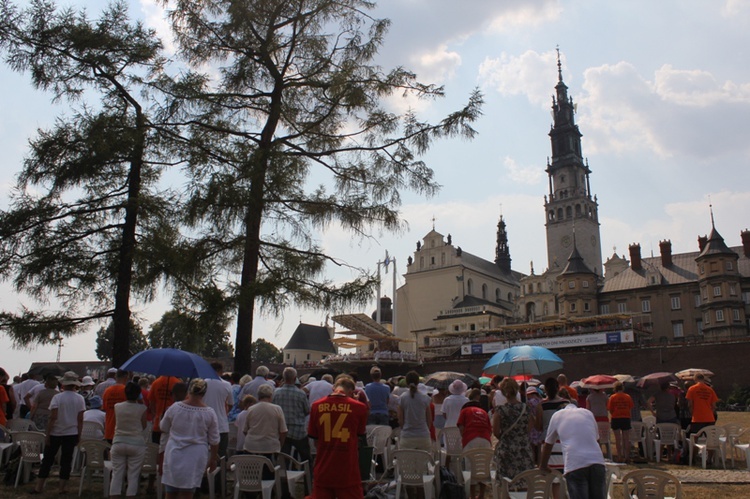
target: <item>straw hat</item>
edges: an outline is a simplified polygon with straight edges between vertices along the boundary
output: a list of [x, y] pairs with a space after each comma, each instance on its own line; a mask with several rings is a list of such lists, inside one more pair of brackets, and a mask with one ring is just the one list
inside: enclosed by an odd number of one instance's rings
[[456, 379], [450, 384], [449, 388], [449, 392], [454, 395], [460, 395], [464, 394], [467, 390], [467, 386], [462, 380]]
[[81, 386], [81, 384], [78, 380], [78, 376], [75, 372], [69, 371], [65, 372], [63, 376], [59, 378], [60, 384], [64, 386], [70, 385]]

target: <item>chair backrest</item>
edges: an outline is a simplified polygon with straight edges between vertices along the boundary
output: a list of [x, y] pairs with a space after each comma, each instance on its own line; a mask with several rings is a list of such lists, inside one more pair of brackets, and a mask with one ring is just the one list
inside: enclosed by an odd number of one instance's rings
[[79, 444], [79, 449], [82, 454], [84, 454], [85, 466], [89, 469], [103, 469], [107, 454], [112, 445], [104, 441], [96, 440], [82, 440]]
[[228, 428], [229, 426], [228, 435], [228, 443], [227, 448], [236, 451], [237, 441], [237, 425], [236, 421], [234, 421], [229, 423]]
[[33, 431], [37, 431], [36, 425], [31, 420], [16, 418], [7, 421], [7, 429], [13, 432], [18, 432], [22, 431], [24, 432]]
[[644, 430], [645, 426], [643, 422], [636, 421], [631, 422], [630, 439], [631, 442], [639, 442], [644, 436]]
[[541, 499], [554, 497], [553, 490], [553, 485], [556, 481], [561, 484], [561, 488], [566, 491], [563, 474], [555, 470], [545, 471], [537, 469], [530, 469], [522, 472], [516, 475], [507, 485], [507, 489], [511, 491], [518, 490], [521, 484], [525, 483], [527, 493], [526, 494], [527, 498]]
[[644, 425], [647, 430], [651, 429], [656, 423], [656, 417], [654, 416], [647, 416], [642, 418], [642, 421]]
[[368, 436], [368, 444], [374, 448], [373, 453], [376, 454], [382, 454], [387, 445], [388, 445], [392, 430], [389, 426], [377, 426], [372, 430]]
[[29, 462], [40, 462], [41, 460], [46, 438], [45, 434], [40, 432], [24, 431], [17, 431], [12, 433], [13, 441], [20, 446], [22, 461]]
[[81, 440], [103, 440], [104, 432], [104, 428], [100, 423], [93, 421], [84, 421], [82, 427]]
[[484, 449], [480, 448], [462, 452], [461, 458], [465, 461], [470, 471], [472, 480], [477, 481], [487, 481], [492, 479], [492, 472], [495, 466], [494, 459], [494, 451], [490, 448]]
[[0, 442], [3, 443], [8, 443], [12, 441], [11, 434], [11, 430], [10, 430], [6, 427], [4, 425], [0, 425]]
[[263, 469], [265, 466], [275, 474], [275, 469], [271, 461], [266, 457], [255, 455], [235, 455], [229, 458], [228, 463], [229, 468], [234, 470], [235, 478], [235, 483], [241, 491], [253, 492], [262, 491]]
[[719, 437], [723, 435], [723, 431], [721, 428], [714, 425], [710, 425], [703, 428], [694, 435], [696, 441], [700, 441], [701, 439], [705, 439], [704, 443], [708, 449], [717, 449], [721, 447], [721, 443]]
[[720, 426], [723, 431], [723, 435], [729, 437], [737, 437], [742, 431], [742, 426], [736, 423], [728, 423]]
[[430, 453], [423, 450], [401, 449], [394, 452], [395, 468], [396, 475], [404, 485], [414, 485], [423, 486], [423, 476], [431, 474], [428, 466], [433, 462]]
[[147, 474], [154, 474], [158, 472], [157, 467], [159, 451], [159, 444], [150, 442], [146, 444], [146, 449], [144, 459], [142, 466], [141, 472]]
[[609, 422], [599, 421], [597, 424], [598, 432], [599, 436], [598, 440], [600, 444], [611, 443], [611, 428]]
[[445, 449], [448, 454], [455, 455], [459, 455], [463, 452], [463, 448], [461, 432], [458, 427], [449, 427], [441, 430], [438, 437], [438, 441], [443, 443], [445, 445]]
[[630, 472], [623, 476], [622, 480], [624, 489], [624, 498], [638, 497], [638, 499], [650, 499], [663, 498], [668, 494], [672, 494], [667, 489], [671, 486], [674, 490], [674, 499], [682, 499], [682, 488], [679, 479], [675, 476], [667, 472], [653, 469], [638, 469]]
[[675, 423], [659, 423], [654, 426], [655, 432], [655, 436], [660, 439], [663, 445], [670, 442], [675, 443], [680, 440], [680, 435], [682, 430], [681, 426]]

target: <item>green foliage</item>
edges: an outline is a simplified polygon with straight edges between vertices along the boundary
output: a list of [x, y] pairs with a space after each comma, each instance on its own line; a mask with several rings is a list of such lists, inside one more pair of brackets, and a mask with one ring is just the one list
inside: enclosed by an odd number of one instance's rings
[[[481, 113], [482, 95], [473, 91], [466, 106], [436, 123], [422, 122], [412, 110], [402, 114], [391, 112], [382, 104], [386, 99], [400, 95], [429, 100], [443, 96], [443, 88], [419, 83], [414, 74], [400, 67], [386, 72], [372, 62], [390, 23], [370, 17], [371, 2], [359, 0], [177, 0], [169, 13], [182, 58], [195, 69], [172, 86], [171, 94], [183, 97], [170, 110], [187, 124], [182, 131], [185, 140], [175, 152], [185, 158], [190, 184], [185, 221], [198, 233], [196, 262], [211, 269], [213, 283], [231, 276], [225, 289], [238, 305], [235, 366], [240, 370], [250, 369], [253, 320], [256, 302], [264, 312], [276, 313], [290, 304], [329, 310], [370, 300], [376, 280], [367, 269], [352, 269], [354, 277], [350, 282], [335, 282], [324, 277], [325, 267], [348, 265], [315, 242], [319, 232], [335, 224], [364, 239], [377, 230], [399, 231], [404, 225], [399, 216], [402, 189], [430, 196], [439, 189], [432, 170], [419, 158], [437, 138], [475, 136], [471, 124]], [[210, 66], [217, 79], [199, 71]]]
[[148, 334], [148, 340], [151, 348], [176, 348], [196, 353], [204, 357], [215, 358], [233, 354], [233, 349], [228, 331], [226, 329], [228, 321], [224, 320], [214, 324], [209, 314], [201, 315], [175, 310], [170, 310], [165, 313], [159, 321], [151, 325]]
[[[96, 352], [97, 358], [103, 361], [111, 361], [113, 350], [114, 326], [111, 322], [106, 328], [102, 327], [97, 331], [96, 342]], [[128, 358], [150, 347], [140, 325], [131, 320], [129, 333], [130, 335], [130, 349], [128, 353]]]
[[732, 387], [732, 390], [728, 396], [726, 400], [726, 404], [737, 404], [741, 406], [750, 406], [750, 386], [741, 386], [735, 383]]
[[72, 335], [92, 320], [111, 317], [114, 324], [114, 360], [117, 365], [125, 361], [130, 353], [128, 327], [131, 293], [148, 300], [169, 259], [156, 250], [175, 237], [173, 195], [155, 190], [164, 161], [159, 154], [159, 128], [149, 121], [151, 80], [160, 72], [163, 63], [161, 43], [155, 32], [129, 19], [125, 2], [111, 3], [96, 20], [89, 19], [85, 10], [58, 7], [54, 1], [36, 0], [21, 9], [7, 0], [0, 4], [0, 49], [11, 69], [30, 75], [33, 86], [51, 92], [54, 100], [71, 102], [71, 114], [60, 117], [50, 129], [42, 129], [30, 142], [30, 150], [17, 179], [9, 209], [0, 215], [0, 278], [11, 278], [17, 290], [28, 294], [44, 305], [44, 311], [28, 310], [0, 313], [0, 325], [17, 345], [45, 343], [58, 334]]
[[267, 364], [274, 363], [278, 363], [282, 362], [282, 352], [276, 346], [262, 338], [259, 338], [252, 343], [252, 357], [255, 362]]

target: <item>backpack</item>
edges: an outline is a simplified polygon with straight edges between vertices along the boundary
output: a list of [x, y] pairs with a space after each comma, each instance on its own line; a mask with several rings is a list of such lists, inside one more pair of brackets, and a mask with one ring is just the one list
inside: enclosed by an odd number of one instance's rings
[[466, 499], [465, 488], [459, 484], [454, 473], [446, 467], [441, 466], [439, 471], [441, 483], [439, 499]]

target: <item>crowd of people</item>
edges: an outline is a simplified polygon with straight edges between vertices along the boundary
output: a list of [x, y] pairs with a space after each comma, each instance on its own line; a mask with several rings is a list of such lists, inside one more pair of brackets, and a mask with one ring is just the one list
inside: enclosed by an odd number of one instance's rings
[[[271, 374], [266, 366], [259, 366], [254, 376], [224, 373], [221, 363], [213, 363], [217, 378], [184, 380], [170, 376], [140, 377], [112, 368], [101, 383], [68, 371], [61, 377], [48, 375], [39, 380], [28, 374], [9, 383], [8, 374], [0, 371], [0, 426], [13, 418], [29, 418], [48, 439], [34, 492], [42, 492], [57, 452], [60, 448], [60, 492], [65, 492], [71, 472], [73, 451], [79, 440], [84, 421], [100, 424], [101, 438], [110, 443], [113, 469], [109, 496], [120, 497], [126, 484], [127, 498], [138, 494], [140, 471], [146, 451], [145, 431], [150, 426], [150, 441], [159, 445], [162, 480], [167, 497], [191, 497], [203, 480], [206, 469], [213, 470], [228, 453], [229, 440], [236, 442], [234, 453], [260, 455], [275, 463], [280, 453], [297, 455], [301, 459], [313, 462], [313, 498], [363, 497], [357, 453], [369, 425], [386, 425], [400, 429], [399, 448], [432, 451], [443, 443], [438, 441], [440, 429], [459, 428], [463, 450], [492, 448], [498, 474], [509, 478], [534, 467], [564, 471], [571, 497], [604, 497], [604, 457], [598, 442], [600, 423], [608, 424], [616, 438], [616, 461], [629, 462], [631, 455], [629, 436], [632, 421], [640, 421], [642, 408], [650, 410], [658, 422], [680, 423], [690, 434], [716, 421], [716, 395], [701, 374], [683, 390], [665, 381], [646, 398], [631, 384], [616, 383], [611, 394], [599, 389], [583, 390], [570, 387], [564, 374], [536, 386], [497, 376], [482, 387], [477, 381], [470, 386], [458, 379], [428, 387], [414, 370], [402, 377], [385, 380], [378, 366], [370, 369], [370, 382], [364, 385], [355, 374], [327, 375], [301, 383], [295, 368], [287, 367], [279, 377]], [[484, 485], [472, 489], [472, 497], [484, 497]]]

